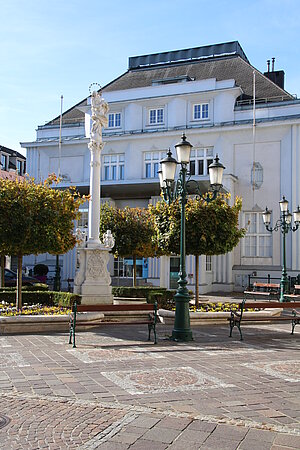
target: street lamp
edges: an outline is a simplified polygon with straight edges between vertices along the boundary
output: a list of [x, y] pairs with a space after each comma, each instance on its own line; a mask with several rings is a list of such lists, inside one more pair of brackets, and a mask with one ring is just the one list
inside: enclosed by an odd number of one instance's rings
[[[222, 186], [222, 179], [224, 167], [219, 161], [218, 155], [215, 159], [213, 163], [208, 167], [212, 194], [207, 193], [204, 197], [201, 193], [198, 182], [191, 179], [188, 171], [188, 167], [192, 145], [186, 139], [185, 133], [183, 135], [180, 142], [175, 145], [178, 161], [173, 157], [170, 148], [166, 157], [160, 162], [162, 167], [159, 175], [160, 185], [164, 200], [169, 204], [179, 198], [181, 209], [180, 248], [180, 268], [177, 293], [175, 295], [175, 317], [174, 328], [172, 332], [172, 339], [176, 341], [189, 341], [193, 340], [192, 333], [190, 326], [189, 303], [190, 299], [187, 287], [186, 272], [186, 252], [185, 229], [185, 207], [187, 200], [188, 190], [188, 186], [193, 183], [197, 193], [197, 197], [209, 202], [213, 201], [216, 197]], [[179, 178], [175, 181], [176, 166], [180, 164]]]
[[[285, 241], [286, 235], [290, 231], [294, 232], [299, 228], [300, 218], [300, 206], [291, 214], [288, 209], [288, 202], [284, 196], [279, 203], [280, 207], [281, 215], [273, 228], [270, 226], [271, 220], [271, 211], [269, 211], [267, 207], [263, 214], [263, 221], [267, 231], [271, 232], [280, 230], [282, 234], [283, 238], [282, 256], [283, 260], [282, 265], [282, 273], [280, 285], [280, 302], [284, 302], [284, 295], [287, 291], [288, 283], [288, 279], [286, 269], [286, 245]], [[294, 214], [294, 220], [295, 226], [292, 226], [292, 220]]]

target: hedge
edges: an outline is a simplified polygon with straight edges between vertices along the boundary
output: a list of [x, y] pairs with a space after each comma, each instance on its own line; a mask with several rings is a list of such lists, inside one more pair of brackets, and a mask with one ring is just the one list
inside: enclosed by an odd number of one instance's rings
[[[71, 307], [75, 301], [80, 304], [81, 300], [81, 296], [74, 294], [66, 292], [44, 291], [22, 291], [22, 303], [28, 305], [41, 304], [47, 306], [54, 306]], [[0, 292], [0, 302], [15, 303], [16, 299], [16, 293], [12, 291], [8, 292]]]
[[140, 286], [136, 287], [113, 287], [112, 292], [114, 297], [118, 297], [139, 298], [143, 297], [146, 298], [147, 303], [153, 303], [157, 301], [159, 307], [166, 309], [172, 309], [174, 306], [174, 296], [177, 291], [167, 290], [166, 288], [146, 286]]
[[[37, 284], [31, 286], [31, 285], [26, 286], [22, 286], [22, 292], [27, 291], [34, 291], [32, 292], [39, 291], [49, 291], [49, 286], [46, 284], [41, 283], [37, 283]], [[14, 286], [10, 287], [1, 287], [0, 289], [0, 293], [5, 292], [12, 292], [16, 293], [16, 287]]]

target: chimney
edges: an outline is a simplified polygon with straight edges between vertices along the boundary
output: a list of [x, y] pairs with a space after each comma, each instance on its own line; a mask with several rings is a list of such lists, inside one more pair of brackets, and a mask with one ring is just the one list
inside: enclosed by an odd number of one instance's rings
[[279, 86], [280, 88], [284, 89], [284, 80], [285, 74], [283, 70], [279, 70], [275, 71], [275, 57], [272, 57], [272, 69], [270, 72], [270, 60], [267, 60], [267, 72], [264, 72], [264, 75], [269, 79]]

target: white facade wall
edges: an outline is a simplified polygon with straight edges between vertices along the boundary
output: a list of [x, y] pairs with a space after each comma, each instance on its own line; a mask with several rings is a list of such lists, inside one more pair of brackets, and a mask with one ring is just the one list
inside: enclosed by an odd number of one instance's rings
[[[183, 130], [195, 148], [211, 147], [225, 166], [224, 186], [233, 196], [243, 197], [243, 212], [263, 211], [267, 205], [273, 213], [273, 219], [279, 218], [279, 201], [284, 194], [289, 201], [292, 212], [300, 202], [300, 101], [258, 105], [256, 113], [255, 144], [252, 125], [253, 111], [250, 107], [235, 107], [236, 100], [241, 93], [241, 89], [235, 86], [234, 80], [218, 81], [211, 79], [189, 83], [183, 83], [107, 92], [102, 95], [110, 106], [110, 112], [121, 112], [121, 126], [117, 129], [105, 130], [103, 134], [105, 144], [103, 155], [124, 154], [125, 160], [124, 179], [115, 182], [102, 180], [103, 187], [118, 184], [124, 186], [125, 193], [128, 184], [135, 184], [139, 195], [128, 198], [113, 198], [117, 206], [146, 206], [151, 200], [151, 195], [140, 196], [144, 186], [159, 179], [146, 179], [144, 152], [166, 152], [169, 147], [174, 152], [174, 146], [180, 139]], [[201, 265], [199, 285], [202, 292], [239, 288], [244, 277], [256, 270], [263, 274], [270, 273], [279, 274], [281, 259], [280, 232], [272, 236], [272, 251], [270, 257], [245, 257], [242, 243], [230, 254], [213, 258], [212, 272], [205, 272], [205, 257], [201, 257]], [[89, 140], [85, 135], [84, 126], [77, 127], [64, 125], [60, 164], [61, 172], [66, 178], [62, 185], [88, 186], [90, 157], [87, 145]], [[58, 171], [58, 128], [47, 126], [38, 130], [38, 141], [22, 145], [27, 148], [27, 171], [37, 179], [45, 179], [49, 173]], [[168, 257], [149, 260], [148, 280], [156, 284], [168, 287], [170, 266]], [[289, 273], [294, 275], [300, 272], [300, 233], [289, 233], [287, 241], [287, 265]], [[251, 175], [253, 161], [259, 162], [263, 169], [263, 183], [259, 189], [252, 190]], [[201, 121], [193, 121], [193, 104], [209, 103], [209, 118]], [[150, 126], [149, 121], [149, 109], [164, 108], [164, 123]], [[70, 269], [64, 271], [64, 277], [73, 278], [75, 264], [72, 256], [66, 264]], [[187, 258], [187, 273], [192, 275], [189, 280], [193, 285], [194, 269], [193, 258]], [[80, 108], [88, 118], [89, 110], [88, 106]], [[208, 181], [208, 176], [194, 176], [201, 181]], [[245, 226], [244, 217], [242, 213], [240, 226]]]

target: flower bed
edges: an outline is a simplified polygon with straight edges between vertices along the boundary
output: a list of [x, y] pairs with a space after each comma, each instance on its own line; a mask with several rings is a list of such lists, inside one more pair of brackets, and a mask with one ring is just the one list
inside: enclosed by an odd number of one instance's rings
[[[226, 312], [235, 311], [239, 310], [239, 303], [227, 303], [220, 302], [216, 303], [201, 303], [197, 309], [196, 306], [190, 306], [190, 311], [193, 312]], [[245, 311], [255, 311], [255, 309], [246, 308]]]
[[39, 304], [35, 305], [25, 305], [20, 309], [18, 309], [11, 303], [2, 302], [0, 309], [0, 316], [3, 317], [26, 316], [40, 315], [53, 316], [71, 314], [71, 309], [62, 307], [52, 306], [44, 306]]

